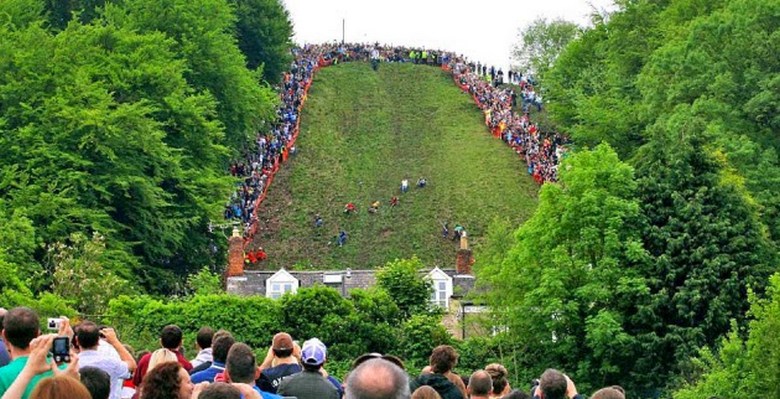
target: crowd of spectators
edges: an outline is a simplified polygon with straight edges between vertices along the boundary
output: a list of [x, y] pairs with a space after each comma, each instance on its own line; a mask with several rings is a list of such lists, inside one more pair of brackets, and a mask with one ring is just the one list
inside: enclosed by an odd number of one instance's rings
[[[246, 258], [246, 262], [255, 263], [267, 258], [263, 250], [251, 247], [258, 228], [258, 209], [280, 165], [296, 152], [295, 143], [299, 131], [300, 113], [315, 73], [320, 68], [346, 61], [366, 61], [405, 62], [435, 66], [451, 72], [456, 83], [465, 91], [471, 94], [476, 104], [485, 113], [485, 122], [492, 133], [510, 146], [526, 162], [528, 172], [539, 185], [546, 181], [557, 181], [558, 164], [565, 150], [566, 137], [556, 133], [543, 133], [529, 118], [530, 107], [542, 108], [542, 98], [534, 89], [534, 79], [512, 71], [508, 74], [509, 85], [503, 85], [505, 72], [494, 67], [468, 61], [463, 57], [446, 51], [374, 44], [348, 43], [344, 44], [332, 43], [305, 46], [293, 49], [293, 60], [278, 90], [281, 102], [276, 119], [267, 130], [258, 133], [251, 149], [246, 152], [241, 160], [230, 165], [230, 175], [240, 179], [237, 189], [231, 196], [225, 207], [224, 218], [243, 224]], [[518, 97], [522, 101], [516, 113]]]
[[[527, 388], [513, 389], [507, 379], [509, 373], [502, 364], [493, 363], [466, 376], [455, 373], [459, 355], [453, 347], [443, 344], [432, 349], [428, 365], [418, 372], [410, 369], [396, 356], [369, 352], [355, 359], [343, 382], [326, 371], [328, 352], [326, 345], [317, 338], [310, 338], [300, 345], [287, 333], [281, 332], [274, 336], [261, 363], [250, 346], [235, 340], [230, 332], [203, 327], [197, 334], [198, 355], [190, 361], [183, 354], [183, 334], [179, 327], [170, 324], [161, 330], [158, 350], [139, 352], [137, 361], [111, 328], [83, 321], [72, 329], [68, 318], [62, 318], [57, 334], [41, 334], [38, 315], [29, 308], [19, 307], [7, 312], [0, 324], [10, 363], [0, 368], [0, 399], [239, 399], [277, 399], [294, 397], [300, 399], [401, 399], [416, 398], [449, 399], [483, 398], [584, 399], [568, 376], [555, 369], [548, 369]], [[69, 341], [70, 361], [57, 365], [49, 355], [56, 337], [65, 337]], [[590, 399], [625, 399], [625, 392], [618, 385], [597, 390]]]

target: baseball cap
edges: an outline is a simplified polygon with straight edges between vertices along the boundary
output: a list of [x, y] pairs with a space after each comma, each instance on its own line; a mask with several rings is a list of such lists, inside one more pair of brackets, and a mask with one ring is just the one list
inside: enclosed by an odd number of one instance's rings
[[280, 351], [285, 350], [289, 350], [293, 349], [293, 342], [292, 337], [288, 334], [283, 332], [279, 332], [273, 337], [272, 348]]
[[301, 352], [301, 362], [307, 365], [316, 366], [323, 364], [326, 358], [326, 346], [317, 338], [313, 338], [304, 342]]

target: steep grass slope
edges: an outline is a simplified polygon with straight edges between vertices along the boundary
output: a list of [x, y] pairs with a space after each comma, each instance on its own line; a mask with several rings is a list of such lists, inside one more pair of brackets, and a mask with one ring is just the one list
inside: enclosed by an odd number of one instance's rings
[[[528, 218], [536, 204], [537, 187], [524, 171], [524, 164], [508, 147], [490, 135], [482, 122], [483, 117], [467, 95], [462, 93], [445, 73], [436, 68], [403, 64], [383, 64], [376, 73], [365, 63], [347, 63], [323, 69], [316, 76], [302, 115], [301, 133], [297, 143], [298, 152], [279, 172], [261, 209], [257, 244], [264, 247], [269, 256], [263, 268], [352, 269], [377, 267], [391, 260], [416, 255], [430, 266], [453, 267], [457, 245], [441, 237], [441, 224], [447, 220], [451, 230], [457, 222], [465, 226], [473, 243], [478, 243], [492, 220], [502, 217], [516, 226]], [[345, 247], [336, 246], [334, 237], [341, 228], [349, 234]], [[347, 202], [354, 202], [359, 209], [358, 214], [346, 215], [342, 211]], [[398, 192], [402, 178], [408, 178], [412, 187], [406, 195]], [[367, 213], [368, 205], [377, 199], [382, 203], [378, 214]], [[422, 190], [413, 186], [419, 177], [425, 177], [430, 184]], [[312, 223], [317, 212], [324, 218], [324, 226], [318, 229]], [[392, 209], [388, 203], [393, 194], [400, 198], [400, 205]], [[479, 260], [478, 246], [475, 257]]]

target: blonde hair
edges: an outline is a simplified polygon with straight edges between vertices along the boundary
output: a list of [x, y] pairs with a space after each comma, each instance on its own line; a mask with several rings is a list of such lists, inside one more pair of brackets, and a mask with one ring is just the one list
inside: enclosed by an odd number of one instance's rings
[[147, 372], [150, 371], [160, 364], [170, 362], [178, 362], [178, 359], [175, 353], [168, 349], [163, 348], [157, 350], [152, 353], [147, 370]]
[[412, 393], [411, 398], [414, 399], [441, 399], [440, 394], [436, 390], [429, 386], [423, 385], [418, 388]]

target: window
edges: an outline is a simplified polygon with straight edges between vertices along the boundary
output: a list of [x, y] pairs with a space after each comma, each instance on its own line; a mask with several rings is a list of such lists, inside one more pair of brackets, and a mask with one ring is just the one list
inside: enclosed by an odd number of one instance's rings
[[433, 293], [432, 300], [433, 304], [442, 307], [446, 308], [448, 304], [448, 298], [446, 286], [446, 281], [436, 281], [434, 285], [435, 289]]
[[430, 280], [432, 284], [433, 291], [432, 291], [430, 300], [433, 305], [442, 307], [446, 309], [449, 305], [449, 299], [452, 294], [452, 278], [438, 268], [434, 268], [427, 276]]
[[295, 293], [297, 290], [299, 284], [297, 279], [289, 273], [283, 269], [278, 272], [266, 280], [266, 296], [273, 299], [279, 298], [288, 292]]

